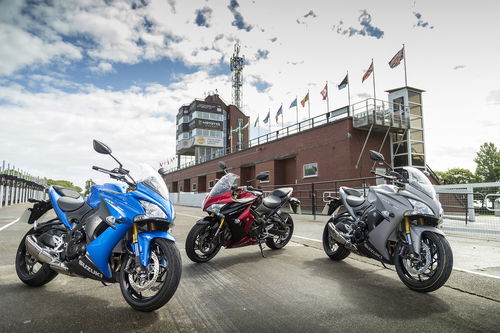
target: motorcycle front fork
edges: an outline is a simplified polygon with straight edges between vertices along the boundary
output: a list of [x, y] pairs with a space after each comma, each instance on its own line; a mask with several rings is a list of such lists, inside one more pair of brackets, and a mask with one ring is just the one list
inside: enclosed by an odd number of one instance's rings
[[[405, 239], [409, 250], [410, 256], [413, 256], [418, 258], [420, 255], [414, 251], [410, 228], [411, 223], [410, 222], [410, 218], [407, 216], [405, 216], [404, 219]], [[419, 225], [424, 225], [424, 219], [421, 217], [419, 217], [418, 222]]]
[[[138, 227], [136, 223], [133, 223], [131, 228], [132, 242], [133, 250], [135, 258], [134, 257], [136, 267], [140, 267], [141, 266], [140, 261], [140, 254], [138, 240], [138, 234], [139, 232]], [[157, 229], [156, 228], [153, 222], [148, 222], [148, 231], [154, 231]]]

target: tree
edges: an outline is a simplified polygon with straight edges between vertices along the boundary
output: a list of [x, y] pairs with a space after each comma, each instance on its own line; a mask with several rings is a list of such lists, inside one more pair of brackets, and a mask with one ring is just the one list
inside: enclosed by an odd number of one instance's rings
[[480, 149], [475, 158], [474, 161], [477, 165], [476, 170], [476, 175], [479, 180], [483, 182], [495, 182], [500, 181], [500, 152], [494, 144], [490, 142], [486, 142], [481, 145]]
[[473, 183], [477, 181], [476, 177], [470, 170], [462, 168], [453, 168], [443, 172], [437, 171], [436, 173], [440, 179], [442, 184], [462, 184]]
[[69, 188], [74, 190], [80, 193], [82, 192], [82, 188], [73, 184], [71, 181], [63, 180], [58, 180], [48, 179], [47, 181], [47, 185], [57, 185]]
[[90, 189], [92, 186], [96, 184], [92, 179], [88, 179], [85, 183], [85, 187], [84, 196], [86, 196], [90, 193]]

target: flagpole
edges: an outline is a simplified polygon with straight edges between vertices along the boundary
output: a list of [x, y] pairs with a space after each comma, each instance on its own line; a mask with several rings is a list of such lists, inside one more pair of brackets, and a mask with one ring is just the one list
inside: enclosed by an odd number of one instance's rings
[[406, 57], [405, 44], [403, 44], [403, 55], [404, 65], [405, 81], [405, 86], [407, 86], [407, 76], [406, 61]]
[[373, 84], [374, 100], [374, 108], [376, 104], [376, 96], [375, 79], [375, 72], [374, 68], [373, 59], [372, 57], [372, 66], [373, 70], [372, 75]]
[[326, 90], [327, 94], [327, 115], [329, 112], [329, 99], [328, 84], [328, 79], [326, 82], [327, 92]]
[[308, 103], [308, 110], [309, 120], [311, 119], [310, 110], [310, 101], [309, 88], [308, 90], [308, 95], [307, 93], [308, 101], [307, 99]]
[[299, 123], [298, 118], [298, 97], [296, 94], [296, 101], [295, 99], [296, 109], [296, 114], [297, 124]]
[[260, 137], [260, 120], [258, 115], [258, 127], [257, 125], [258, 131], [258, 137]]
[[281, 102], [281, 106], [282, 114], [281, 112], [282, 118], [282, 130], [284, 127], [284, 112], [282, 106], [283, 108], [283, 104]]
[[350, 115], [351, 97], [350, 96], [350, 81], [348, 75], [348, 70], [347, 72], [347, 77], [348, 93], [348, 118]]
[[271, 132], [271, 126], [270, 111], [270, 107], [269, 110], [269, 114], [268, 112], [269, 117], [268, 121], [269, 125], [269, 135]]

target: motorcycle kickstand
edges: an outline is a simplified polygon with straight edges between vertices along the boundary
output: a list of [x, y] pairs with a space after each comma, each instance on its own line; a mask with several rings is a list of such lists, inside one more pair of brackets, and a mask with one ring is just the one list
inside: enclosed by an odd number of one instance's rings
[[266, 258], [263, 252], [263, 249], [261, 241], [259, 240], [258, 244], [260, 249], [261, 254], [263, 258]]

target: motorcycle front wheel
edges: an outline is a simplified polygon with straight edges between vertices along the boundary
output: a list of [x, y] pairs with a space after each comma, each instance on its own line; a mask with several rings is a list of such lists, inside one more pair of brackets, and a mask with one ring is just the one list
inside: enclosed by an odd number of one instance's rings
[[451, 248], [448, 242], [444, 236], [430, 232], [423, 232], [421, 240], [421, 250], [418, 258], [416, 258], [409, 253], [408, 248], [400, 242], [397, 251], [395, 262], [396, 270], [398, 275], [401, 280], [408, 288], [418, 292], [429, 292], [434, 291], [443, 286], [450, 276], [453, 266], [453, 256]]
[[146, 312], [153, 311], [161, 307], [169, 301], [174, 294], [178, 286], [181, 276], [181, 259], [179, 251], [173, 242], [160, 238], [155, 238], [150, 245], [150, 259], [147, 267], [140, 266], [136, 266], [136, 260], [134, 255], [127, 254], [120, 272], [120, 288], [123, 296], [129, 305], [136, 310]]
[[222, 234], [218, 234], [217, 240], [213, 238], [217, 228], [217, 224], [195, 224], [190, 231], [185, 242], [185, 248], [187, 255], [193, 262], [202, 263], [209, 261], [218, 253], [222, 246], [221, 238]]

